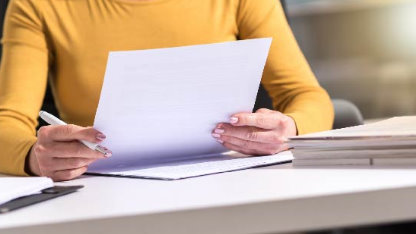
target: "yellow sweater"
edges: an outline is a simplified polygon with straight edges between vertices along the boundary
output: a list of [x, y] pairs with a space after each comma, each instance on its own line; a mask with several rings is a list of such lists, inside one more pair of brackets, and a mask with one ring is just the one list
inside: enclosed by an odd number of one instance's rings
[[92, 125], [103, 80], [108, 52], [116, 50], [132, 50], [202, 44], [252, 38], [274, 37], [266, 65], [262, 82], [273, 99], [275, 109], [291, 116], [296, 122], [299, 134], [330, 129], [333, 121], [333, 109], [328, 95], [318, 84], [295, 40], [285, 19], [283, 11], [277, 0], [160, 0], [146, 1], [112, 0], [11, 0], [6, 15], [3, 42], [3, 53], [0, 72], [0, 172], [25, 176], [24, 165], [25, 157], [36, 140], [37, 116], [42, 104], [48, 77], [53, 85], [53, 91], [58, 109], [63, 120], [70, 123], [85, 126]]

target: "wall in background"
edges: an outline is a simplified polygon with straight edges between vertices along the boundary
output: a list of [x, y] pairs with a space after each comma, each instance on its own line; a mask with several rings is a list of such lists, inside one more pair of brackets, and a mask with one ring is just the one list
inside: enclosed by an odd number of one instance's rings
[[381, 118], [399, 115], [416, 115], [416, 1], [397, 1], [335, 0], [327, 1], [311, 0], [288, 0], [291, 25], [301, 47], [309, 61], [322, 86], [328, 90], [332, 98], [342, 98], [350, 100], [358, 105], [365, 118]]

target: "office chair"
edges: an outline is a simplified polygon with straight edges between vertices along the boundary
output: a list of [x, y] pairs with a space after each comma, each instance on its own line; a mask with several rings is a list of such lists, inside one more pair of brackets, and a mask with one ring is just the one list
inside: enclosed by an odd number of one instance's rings
[[[333, 103], [335, 111], [335, 120], [333, 126], [334, 129], [345, 127], [353, 126], [363, 124], [363, 118], [359, 110], [355, 105], [348, 101], [344, 100], [333, 100]], [[261, 108], [273, 109], [272, 105], [272, 101], [267, 92], [262, 85], [260, 85], [257, 96], [255, 105], [254, 110]], [[56, 108], [53, 96], [51, 90], [50, 85], [48, 84], [43, 103], [42, 110], [45, 110], [57, 116], [59, 116], [58, 112]], [[9, 0], [0, 0], [0, 37], [2, 36], [3, 28], [3, 24], [4, 16]], [[281, 3], [285, 11], [287, 14], [286, 0], [280, 0]], [[1, 61], [1, 54], [2, 50], [0, 45], [0, 63]], [[43, 123], [41, 120], [40, 122], [41, 126]], [[286, 17], [288, 16], [286, 13]]]

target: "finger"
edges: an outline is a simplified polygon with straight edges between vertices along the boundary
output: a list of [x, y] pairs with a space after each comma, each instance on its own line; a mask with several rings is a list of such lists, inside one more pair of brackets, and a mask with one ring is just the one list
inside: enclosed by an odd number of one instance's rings
[[82, 167], [80, 168], [72, 169], [68, 170], [64, 170], [58, 171], [53, 172], [52, 176], [51, 176], [54, 181], [63, 181], [72, 179], [77, 177], [81, 175], [87, 171], [87, 167]]
[[235, 126], [251, 126], [266, 129], [273, 129], [278, 128], [282, 120], [282, 116], [279, 112], [275, 112], [273, 113], [240, 113], [233, 115], [230, 119], [230, 123]]
[[254, 113], [271, 113], [275, 112], [275, 111], [265, 108], [261, 108], [259, 109]]
[[278, 153], [284, 151], [288, 149], [287, 146], [283, 145], [282, 145], [274, 152], [265, 152], [249, 149], [247, 149], [237, 145], [235, 145], [229, 142], [223, 142], [224, 147], [228, 148], [228, 149], [242, 153], [247, 155], [260, 156], [270, 155]]
[[110, 157], [112, 152], [108, 150], [108, 154], [103, 154], [100, 152], [89, 148], [77, 141], [72, 141], [70, 142], [54, 142], [40, 146], [35, 149], [37, 155], [45, 156], [49, 157], [64, 158], [87, 158], [96, 159]]
[[45, 139], [51, 141], [51, 140], [58, 141], [64, 141], [83, 140], [95, 143], [99, 143], [103, 141], [106, 137], [104, 134], [95, 129], [91, 127], [83, 127], [75, 125], [69, 124], [68, 125], [52, 126], [52, 125], [39, 128], [38, 135], [39, 140], [43, 140]]
[[279, 145], [266, 144], [262, 143], [249, 141], [240, 139], [238, 138], [227, 136], [222, 136], [218, 139], [225, 143], [229, 143], [239, 147], [242, 149], [245, 149], [250, 151], [254, 151], [256, 154], [267, 155], [275, 154], [278, 150], [279, 149]]
[[281, 136], [278, 131], [271, 131], [254, 127], [246, 126], [233, 126], [229, 124], [223, 123], [222, 124], [218, 124], [216, 128], [214, 129], [213, 133], [225, 136], [231, 136], [246, 140], [274, 144], [280, 144], [285, 141], [285, 137]]
[[53, 166], [53, 171], [70, 170], [79, 168], [86, 167], [98, 159], [78, 158], [51, 158], [51, 162], [50, 162]]
[[224, 142], [223, 145], [230, 150], [234, 151], [247, 155], [258, 155], [254, 150], [246, 149], [228, 142]]

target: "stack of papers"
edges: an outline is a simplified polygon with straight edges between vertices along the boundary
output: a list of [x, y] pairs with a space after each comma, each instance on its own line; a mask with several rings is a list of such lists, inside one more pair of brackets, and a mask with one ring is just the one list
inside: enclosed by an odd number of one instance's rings
[[408, 117], [397, 117], [375, 123], [311, 134], [290, 138], [289, 142], [294, 158], [293, 162], [295, 166], [315, 166], [340, 165], [416, 165], [416, 116], [410, 116]]
[[21, 197], [35, 194], [40, 192], [41, 190], [52, 187], [54, 186], [53, 182], [50, 178], [44, 177], [0, 177], [0, 205], [7, 202]]

